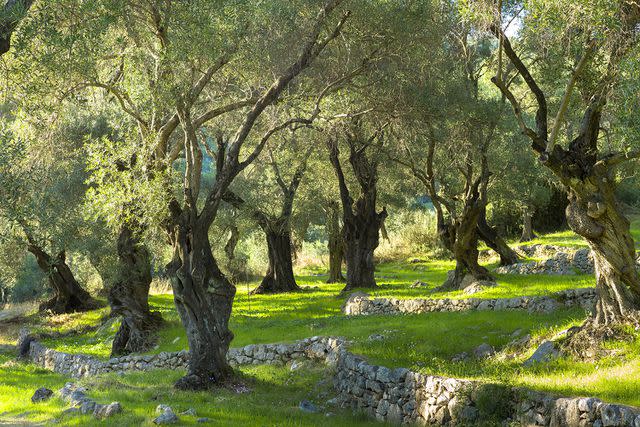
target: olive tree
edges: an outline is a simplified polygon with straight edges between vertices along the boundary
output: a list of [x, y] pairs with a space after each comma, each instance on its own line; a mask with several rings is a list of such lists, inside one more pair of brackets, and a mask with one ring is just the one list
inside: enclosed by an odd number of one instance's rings
[[[614, 1], [587, 8], [560, 0], [547, 4], [535, 0], [526, 4], [528, 14], [523, 23], [525, 30], [520, 37], [508, 37], [503, 28], [501, 10], [494, 9], [484, 18], [499, 44], [497, 73], [491, 80], [512, 105], [515, 118], [522, 132], [531, 142], [531, 146], [542, 164], [560, 180], [566, 189], [569, 200], [566, 215], [570, 228], [586, 240], [594, 254], [598, 298], [593, 318], [587, 323], [586, 331], [620, 323], [638, 323], [638, 309], [640, 305], [640, 277], [635, 267], [635, 250], [629, 223], [616, 196], [615, 169], [625, 163], [640, 158], [640, 150], [629, 147], [612, 151], [602, 141], [601, 130], [606, 119], [606, 103], [620, 78], [626, 62], [637, 56], [637, 33], [640, 20], [640, 4], [630, 1]], [[504, 81], [503, 60], [517, 70], [524, 92], [535, 105], [535, 119], [532, 125], [525, 114], [526, 110], [512, 88]], [[554, 67], [562, 69], [566, 84], [558, 100], [552, 97], [552, 91], [558, 88], [540, 80], [537, 70]], [[521, 43], [543, 65], [537, 66], [523, 56], [511, 40]], [[568, 131], [569, 138], [562, 139], [562, 130], [566, 120], [578, 116], [577, 125]], [[551, 39], [555, 46], [566, 46], [557, 51], [548, 43]], [[550, 105], [555, 109], [555, 117], [551, 116]]]

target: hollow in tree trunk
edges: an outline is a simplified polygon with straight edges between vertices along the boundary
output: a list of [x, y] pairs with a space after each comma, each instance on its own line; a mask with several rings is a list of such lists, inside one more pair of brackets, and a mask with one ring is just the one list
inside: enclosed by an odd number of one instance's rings
[[162, 318], [159, 313], [150, 311], [148, 303], [149, 290], [152, 279], [150, 257], [149, 252], [129, 227], [123, 225], [117, 243], [118, 256], [120, 264], [119, 278], [110, 289], [108, 297], [112, 315], [122, 316], [121, 325], [114, 338], [111, 353], [114, 356], [147, 350], [155, 343], [157, 331], [162, 323]]
[[523, 215], [522, 234], [519, 242], [529, 242], [537, 237], [533, 231], [532, 224], [532, 219], [533, 215], [532, 211], [528, 208], [523, 211]]
[[301, 289], [296, 282], [293, 271], [292, 254], [291, 234], [288, 230], [288, 226], [280, 221], [275, 224], [269, 223], [263, 228], [265, 232], [268, 251], [268, 269], [260, 285], [251, 292], [253, 294], [278, 293], [298, 291]]
[[486, 208], [483, 209], [478, 218], [478, 235], [486, 244], [500, 256], [500, 265], [509, 265], [517, 263], [519, 260], [519, 256], [506, 242], [497, 232], [494, 228], [489, 225], [486, 219]]
[[89, 293], [80, 286], [66, 262], [66, 256], [65, 251], [61, 251], [57, 256], [52, 257], [39, 246], [33, 242], [28, 245], [28, 250], [35, 256], [38, 266], [46, 275], [53, 292], [53, 298], [41, 304], [39, 308], [42, 311], [49, 310], [55, 314], [59, 314], [91, 310], [97, 308], [99, 305], [96, 300], [91, 297]]
[[227, 360], [227, 354], [233, 335], [228, 325], [236, 289], [220, 270], [213, 256], [208, 236], [208, 225], [203, 225], [195, 219], [195, 214], [180, 213], [180, 208], [175, 202], [172, 209], [175, 214], [171, 235], [174, 253], [173, 258], [167, 269], [172, 285], [175, 304], [182, 322], [186, 330], [190, 353], [188, 372], [186, 376], [177, 381], [175, 385], [177, 389], [192, 390], [206, 389], [222, 384], [234, 374]]

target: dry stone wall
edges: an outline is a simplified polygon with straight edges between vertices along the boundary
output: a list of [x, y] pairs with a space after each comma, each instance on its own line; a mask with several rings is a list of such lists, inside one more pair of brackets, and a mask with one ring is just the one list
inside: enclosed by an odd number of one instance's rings
[[385, 367], [372, 365], [359, 357], [346, 352], [339, 359], [335, 381], [341, 405], [365, 412], [378, 420], [396, 424], [439, 425], [476, 425], [489, 421], [505, 425], [513, 423], [526, 426], [552, 426], [585, 427], [622, 426], [635, 427], [640, 426], [640, 409], [621, 405], [608, 404], [594, 398], [565, 398], [523, 389], [416, 373], [402, 368], [392, 370]]
[[476, 298], [460, 299], [406, 299], [384, 298], [372, 298], [368, 295], [363, 293], [355, 293], [348, 297], [343, 307], [344, 314], [349, 315], [411, 314], [416, 314], [428, 312], [451, 312], [473, 310], [514, 310], [519, 309], [531, 312], [549, 312], [561, 307], [581, 306], [586, 310], [592, 310], [596, 297], [595, 287], [562, 291], [548, 296], [530, 297], [526, 296], [502, 299], [480, 299]]
[[[347, 351], [346, 343], [342, 338], [314, 337], [289, 344], [252, 345], [230, 351], [229, 360], [234, 364], [280, 364], [301, 359], [308, 359], [327, 363], [334, 374], [334, 385], [337, 393], [336, 404], [364, 412], [378, 420], [396, 424], [438, 425], [442, 426], [475, 425], [485, 420], [531, 426], [602, 427], [609, 426], [640, 427], [640, 409], [621, 405], [608, 404], [594, 398], [565, 398], [523, 389], [472, 381], [421, 374], [402, 368], [395, 369], [369, 364], [366, 360]], [[181, 368], [186, 366], [188, 356], [187, 352], [166, 353], [150, 356], [131, 356], [103, 362], [87, 356], [67, 354], [48, 349], [36, 341], [30, 341], [28, 355], [37, 365], [76, 377], [122, 370], [140, 370], [158, 368]]]
[[[536, 274], [557, 275], [594, 274], [594, 261], [592, 252], [588, 248], [584, 248], [576, 250], [564, 247], [549, 245], [532, 245], [528, 246], [522, 246], [518, 249], [525, 255], [530, 257], [547, 258], [541, 261], [526, 262], [503, 266], [496, 268], [495, 272], [499, 274], [521, 274], [525, 275]], [[637, 264], [640, 269], [640, 254], [638, 253]]]
[[[141, 371], [155, 369], [186, 369], [189, 361], [189, 353], [185, 350], [177, 352], [163, 352], [153, 355], [136, 355], [124, 356], [103, 361], [87, 355], [66, 353], [47, 348], [38, 341], [32, 340], [29, 345], [28, 358], [38, 365], [55, 372], [77, 378], [106, 373], [136, 370]], [[317, 359], [326, 360], [329, 349], [329, 343], [333, 343], [336, 339], [315, 337], [288, 344], [264, 344], [250, 345], [240, 348], [230, 349], [228, 353], [229, 362], [233, 366], [252, 364], [256, 365], [267, 364], [285, 364], [294, 360], [305, 359]]]

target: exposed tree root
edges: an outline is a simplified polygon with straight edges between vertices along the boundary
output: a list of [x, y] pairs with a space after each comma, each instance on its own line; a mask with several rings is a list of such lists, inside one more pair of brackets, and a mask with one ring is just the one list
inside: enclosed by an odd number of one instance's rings
[[614, 323], [603, 324], [599, 323], [592, 317], [586, 320], [580, 327], [576, 327], [569, 330], [566, 338], [559, 343], [561, 352], [566, 355], [582, 361], [594, 361], [611, 354], [611, 350], [606, 349], [604, 345], [607, 341], [615, 340], [618, 341], [633, 341], [635, 338], [631, 330], [638, 330], [640, 326], [639, 320], [640, 316], [636, 316], [620, 320]]

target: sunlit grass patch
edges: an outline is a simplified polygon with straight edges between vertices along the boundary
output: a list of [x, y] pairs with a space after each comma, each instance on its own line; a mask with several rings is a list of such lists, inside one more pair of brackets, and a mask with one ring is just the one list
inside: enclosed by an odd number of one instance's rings
[[[62, 387], [68, 379], [24, 363], [10, 362], [9, 355], [0, 355], [0, 418], [4, 421], [17, 423], [21, 421], [53, 423], [65, 426], [102, 426], [107, 425], [130, 426], [152, 426], [156, 406], [160, 403], [170, 405], [177, 414], [190, 408], [196, 409], [196, 416], [180, 415], [180, 425], [196, 425], [199, 417], [207, 417], [212, 425], [287, 426], [323, 426], [328, 424], [338, 426], [355, 426], [378, 425], [363, 416], [326, 405], [326, 401], [333, 397], [331, 380], [327, 379], [324, 366], [309, 364], [303, 369], [292, 372], [287, 367], [261, 366], [244, 367], [239, 370], [240, 380], [250, 388], [250, 393], [239, 394], [223, 389], [201, 392], [183, 392], [173, 389], [173, 383], [185, 372], [170, 370], [158, 370], [146, 372], [131, 372], [121, 376], [116, 374], [103, 375], [79, 380], [80, 384], [88, 388], [87, 394], [99, 403], [121, 402], [123, 413], [105, 421], [97, 421], [90, 415], [62, 414], [67, 407], [65, 402], [55, 396], [47, 402], [32, 404], [30, 398], [36, 389], [43, 386], [56, 390]], [[306, 413], [297, 408], [302, 399], [308, 399], [321, 409], [318, 413]]]

